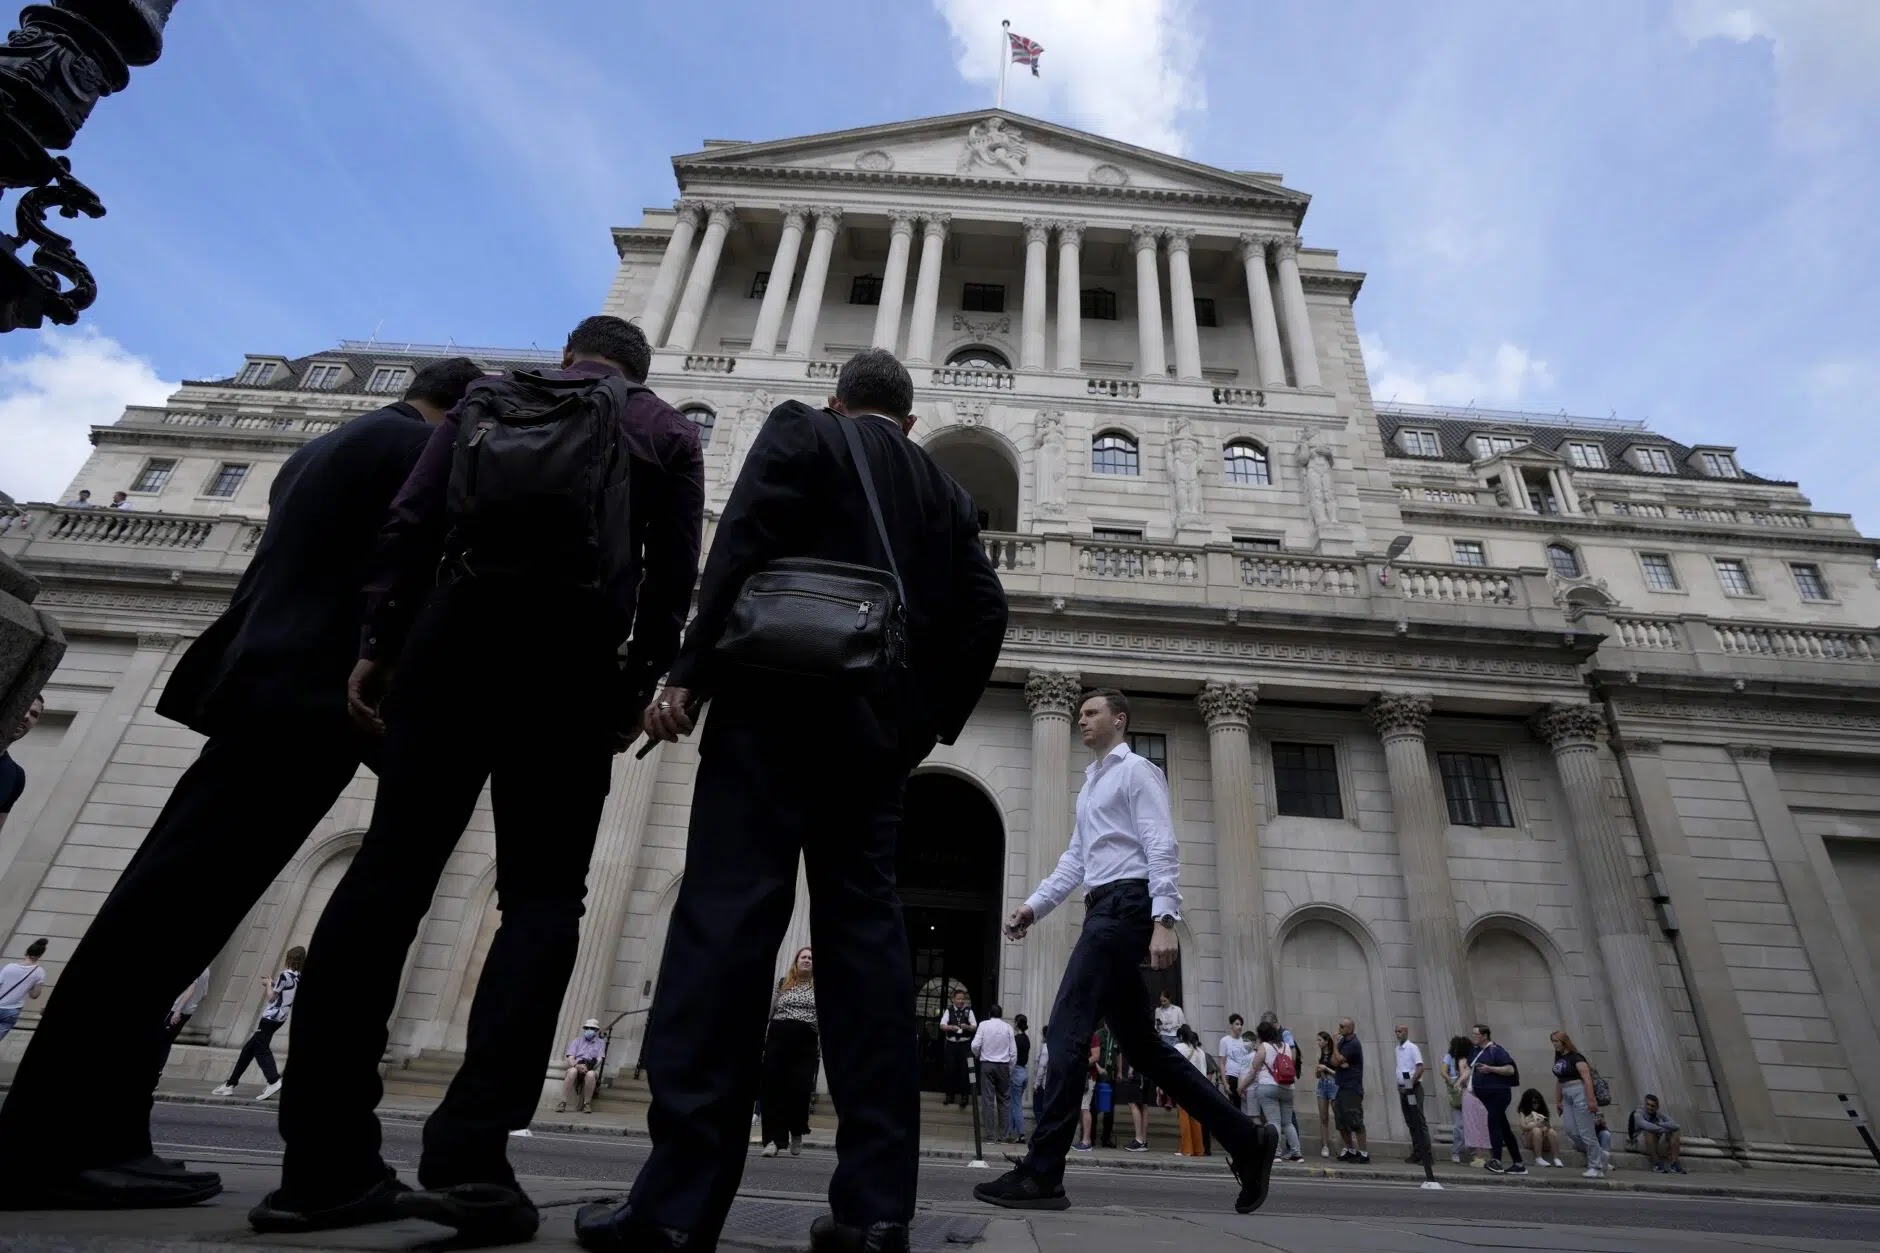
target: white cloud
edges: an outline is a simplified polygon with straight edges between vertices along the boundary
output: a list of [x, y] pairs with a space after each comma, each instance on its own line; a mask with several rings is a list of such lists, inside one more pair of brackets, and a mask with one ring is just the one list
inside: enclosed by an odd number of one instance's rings
[[40, 331], [36, 348], [24, 357], [0, 361], [0, 432], [4, 432], [7, 456], [0, 488], [22, 501], [56, 501], [90, 454], [88, 432], [92, 425], [115, 423], [127, 405], [160, 405], [180, 385], [162, 380], [148, 361], [125, 350], [118, 342], [89, 328]]
[[1366, 334], [1360, 337], [1375, 401], [1381, 405], [1395, 402], [1419, 404], [1474, 405], [1486, 407], [1517, 407], [1535, 402], [1535, 394], [1549, 390], [1555, 382], [1546, 362], [1536, 359], [1528, 349], [1505, 341], [1492, 350], [1474, 351], [1460, 365], [1446, 369], [1431, 369], [1391, 353], [1377, 336]]
[[1743, 45], [1759, 40], [1768, 42], [1773, 59], [1777, 112], [1789, 140], [1820, 147], [1854, 137], [1871, 144], [1871, 133], [1857, 116], [1863, 107], [1880, 103], [1880, 3], [1867, 0], [1682, 0], [1674, 12], [1674, 27], [1687, 42], [1722, 40]]
[[955, 39], [958, 72], [970, 83], [986, 85], [989, 105], [999, 70], [1001, 20], [1010, 18], [1013, 31], [1044, 46], [1039, 78], [1022, 65], [1009, 65], [1005, 106], [1016, 112], [1048, 117], [1074, 127], [1176, 155], [1186, 150], [1186, 117], [1204, 108], [1205, 96], [1198, 72], [1201, 35], [1197, 14], [1189, 0], [933, 0]]

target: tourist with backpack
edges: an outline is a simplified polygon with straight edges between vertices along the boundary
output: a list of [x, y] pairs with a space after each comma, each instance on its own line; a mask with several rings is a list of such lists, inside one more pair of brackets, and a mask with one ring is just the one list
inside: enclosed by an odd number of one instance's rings
[[[636, 736], [647, 695], [673, 658], [694, 582], [702, 526], [703, 472], [697, 427], [643, 386], [652, 354], [639, 328], [607, 316], [584, 319], [567, 338], [562, 367], [481, 378], [436, 431], [393, 505], [365, 593], [365, 620], [347, 701], [357, 723], [382, 737], [381, 778], [371, 824], [312, 937], [280, 1123], [285, 1146], [282, 1185], [250, 1213], [251, 1225], [263, 1232], [309, 1231], [416, 1216], [454, 1227], [471, 1242], [528, 1239], [540, 1221], [506, 1161], [509, 1130], [526, 1126], [539, 1100], [561, 1001], [577, 955], [586, 874], [616, 752]], [[405, 957], [487, 782], [491, 790], [501, 917], [475, 993], [465, 1060], [425, 1130], [416, 1194], [398, 1181], [380, 1155], [378, 1071]]]
[[1283, 1045], [1278, 1024], [1262, 1020], [1256, 1028], [1257, 1049], [1253, 1077], [1255, 1094], [1262, 1116], [1269, 1125], [1278, 1129], [1282, 1142], [1279, 1153], [1290, 1161], [1303, 1161], [1303, 1154], [1296, 1123], [1295, 1091], [1298, 1073], [1294, 1052]]
[[1564, 1030], [1558, 1030], [1550, 1036], [1555, 1052], [1552, 1069], [1556, 1080], [1556, 1111], [1566, 1122], [1568, 1132], [1580, 1146], [1588, 1162], [1583, 1177], [1600, 1178], [1606, 1173], [1609, 1157], [1600, 1140], [1597, 1126], [1601, 1108], [1612, 1100], [1610, 1090]]

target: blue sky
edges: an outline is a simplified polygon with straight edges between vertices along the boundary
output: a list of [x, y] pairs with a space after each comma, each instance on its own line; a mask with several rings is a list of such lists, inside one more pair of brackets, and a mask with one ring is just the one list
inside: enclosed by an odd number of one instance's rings
[[990, 103], [1000, 16], [1045, 46], [1042, 77], [1012, 76], [1008, 107], [1231, 168], [1274, 170], [1314, 198], [1303, 235], [1369, 276], [1357, 309], [1377, 397], [1645, 418], [1674, 438], [1737, 445], [1748, 469], [1801, 481], [1818, 505], [1880, 528], [1880, 448], [1871, 422], [1880, 373], [1880, 9], [1877, 0], [1428, 0], [962, 0], [664, 5], [566, 0], [326, 0], [316, 6], [185, 0], [172, 20], [163, 59], [98, 108], [70, 156], [111, 212], [72, 230], [103, 291], [78, 330], [0, 338], [0, 488], [27, 499], [57, 493], [86, 454], [86, 427], [163, 395], [176, 379], [229, 373], [247, 350], [303, 354], [347, 336], [547, 347], [602, 300], [614, 260], [607, 230], [674, 196], [669, 157], [709, 138], [765, 139], [950, 112]]

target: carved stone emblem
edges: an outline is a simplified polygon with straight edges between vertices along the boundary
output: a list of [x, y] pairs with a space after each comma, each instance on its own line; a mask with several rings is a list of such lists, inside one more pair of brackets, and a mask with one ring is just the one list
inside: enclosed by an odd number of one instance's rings
[[982, 340], [994, 334], [1009, 334], [1011, 325], [1010, 315], [975, 319], [960, 313], [954, 313], [952, 324], [954, 330], [963, 330], [975, 337]]
[[983, 422], [988, 409], [988, 402], [982, 399], [974, 400], [961, 399], [952, 402], [957, 424], [969, 427], [978, 426]]
[[854, 165], [857, 169], [874, 172], [882, 172], [894, 169], [893, 158], [885, 151], [878, 149], [872, 149], [863, 152], [856, 157]]
[[1127, 184], [1129, 180], [1128, 172], [1121, 166], [1111, 163], [1101, 163], [1092, 167], [1088, 174], [1088, 180], [1092, 183], [1105, 186], [1122, 186]]
[[1003, 170], [1014, 175], [1024, 176], [1028, 159], [1028, 146], [1021, 133], [1014, 128], [1007, 127], [1002, 118], [993, 117], [974, 124], [969, 130], [957, 167], [957, 172], [966, 173], [981, 165]]

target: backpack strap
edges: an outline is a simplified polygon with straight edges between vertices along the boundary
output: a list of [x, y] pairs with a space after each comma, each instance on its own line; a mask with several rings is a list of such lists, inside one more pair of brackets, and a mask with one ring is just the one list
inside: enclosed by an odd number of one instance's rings
[[854, 460], [875, 530], [902, 603], [906, 604], [906, 595], [879, 504], [866, 451], [855, 428], [856, 420], [832, 413]]

